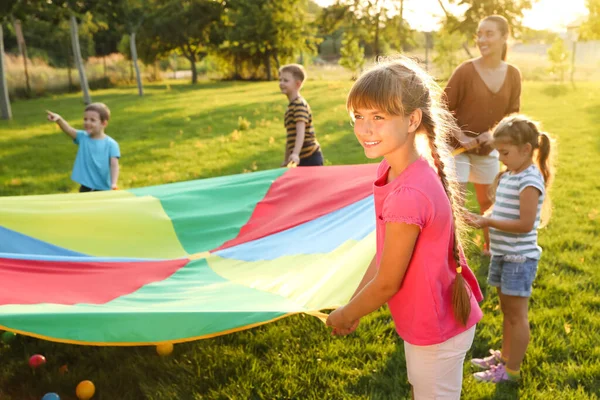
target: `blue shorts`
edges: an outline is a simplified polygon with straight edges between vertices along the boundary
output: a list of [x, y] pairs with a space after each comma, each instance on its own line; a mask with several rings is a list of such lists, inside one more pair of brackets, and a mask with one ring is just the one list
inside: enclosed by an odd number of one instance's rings
[[532, 290], [532, 284], [536, 276], [539, 260], [525, 257], [512, 255], [500, 256], [495, 255], [491, 257], [488, 276], [488, 284], [495, 287], [499, 287], [502, 293], [509, 296], [530, 297]]

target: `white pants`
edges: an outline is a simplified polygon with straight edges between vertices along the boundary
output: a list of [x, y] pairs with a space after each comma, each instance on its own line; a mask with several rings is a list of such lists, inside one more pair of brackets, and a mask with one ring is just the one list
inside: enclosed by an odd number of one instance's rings
[[462, 384], [464, 359], [473, 342], [475, 331], [475, 325], [466, 331], [440, 344], [427, 346], [417, 346], [404, 342], [408, 379], [413, 388], [415, 400], [456, 400], [460, 399]]
[[493, 150], [489, 155], [484, 156], [468, 153], [463, 153], [455, 156], [455, 163], [457, 179], [461, 183], [473, 182], [477, 184], [492, 184], [500, 171], [499, 154], [497, 150]]

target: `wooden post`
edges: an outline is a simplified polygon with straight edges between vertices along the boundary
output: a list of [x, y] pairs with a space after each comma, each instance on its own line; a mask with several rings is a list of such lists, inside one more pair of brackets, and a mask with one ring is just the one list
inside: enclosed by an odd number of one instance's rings
[[4, 60], [3, 30], [2, 24], [0, 22], [0, 117], [3, 119], [8, 120], [12, 119], [12, 115], [10, 101], [8, 94], [8, 89], [6, 81], [6, 72]]
[[26, 84], [27, 94], [30, 95], [31, 91], [28, 73], [27, 56], [27, 52], [26, 45], [22, 30], [22, 26], [21, 21], [13, 18], [13, 24], [15, 31], [19, 52], [23, 59], [24, 67], [24, 71]]
[[83, 92], [84, 102], [87, 106], [92, 103], [89, 91], [89, 88], [81, 55], [79, 40], [78, 35], [78, 28], [75, 16], [71, 16], [70, 19], [71, 37], [74, 56], [80, 79], [81, 87]]
[[136, 37], [135, 31], [130, 34], [130, 47], [132, 60], [135, 70], [139, 96], [143, 96], [143, 89], [140, 71], [138, 63], [136, 45], [135, 37]]

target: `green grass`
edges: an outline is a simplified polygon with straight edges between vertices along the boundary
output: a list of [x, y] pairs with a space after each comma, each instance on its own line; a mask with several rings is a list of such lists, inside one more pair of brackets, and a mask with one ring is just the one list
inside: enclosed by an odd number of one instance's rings
[[[409, 397], [402, 342], [396, 335], [387, 309], [383, 309], [364, 319], [356, 333], [346, 338], [332, 338], [320, 320], [306, 316], [295, 316], [244, 332], [175, 346], [174, 355], [160, 359], [152, 347], [102, 348], [65, 345], [19, 336], [11, 345], [0, 345], [0, 399], [38, 399], [48, 391], [58, 392], [62, 399], [74, 399], [74, 389], [79, 380], [90, 379], [97, 385], [96, 399], [385, 399]], [[545, 129], [559, 139], [558, 175], [553, 192], [555, 210], [550, 226], [539, 233], [544, 252], [531, 301], [532, 340], [523, 366], [521, 386], [477, 384], [469, 375], [472, 367], [465, 365], [463, 399], [597, 399], [600, 388], [600, 296], [600, 203], [600, 134], [600, 83], [581, 83], [577, 88], [555, 86], [544, 83], [525, 83], [523, 97], [523, 111], [542, 122]], [[204, 83], [194, 87], [182, 83], [147, 85], [145, 98], [138, 98], [131, 87], [94, 92], [94, 100], [108, 103], [114, 115], [107, 132], [120, 142], [123, 157], [120, 187], [129, 188], [278, 167], [282, 157], [284, 132], [282, 118], [286, 103], [274, 83]], [[13, 103], [14, 122], [0, 122], [0, 194], [7, 196], [76, 191], [77, 185], [68, 179], [77, 148], [54, 125], [45, 121], [44, 109], [56, 110], [75, 125], [81, 120], [82, 108], [80, 96], [69, 95]], [[344, 99], [351, 82], [309, 81], [304, 94], [313, 108], [317, 132], [329, 165], [367, 162], [354, 137], [344, 109]], [[485, 316], [478, 329], [472, 352], [478, 356], [500, 345], [501, 317], [494, 292], [486, 286], [487, 260], [471, 250], [469, 258], [487, 297], [482, 304]], [[42, 352], [48, 359], [47, 365], [34, 373], [27, 366], [28, 355]], [[249, 129], [236, 132], [240, 116], [251, 122]], [[69, 372], [60, 375], [58, 368], [67, 364]]]

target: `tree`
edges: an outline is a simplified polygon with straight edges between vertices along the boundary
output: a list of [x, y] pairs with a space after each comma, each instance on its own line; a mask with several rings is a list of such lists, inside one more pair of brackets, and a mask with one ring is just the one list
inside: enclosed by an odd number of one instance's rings
[[566, 47], [562, 39], [556, 38], [550, 49], [547, 51], [548, 55], [551, 65], [548, 69], [550, 73], [560, 77], [561, 82], [564, 82], [564, 75], [569, 66], [569, 51], [567, 51]]
[[[487, 16], [496, 14], [504, 16], [508, 21], [513, 32], [519, 32], [522, 26], [521, 20], [523, 16], [523, 10], [531, 8], [533, 2], [538, 0], [450, 0], [451, 3], [468, 6], [464, 13], [464, 18], [461, 20], [456, 19], [450, 21], [450, 31], [457, 30], [464, 34], [471, 36], [476, 32], [479, 22]], [[445, 10], [447, 17], [449, 14]], [[441, 0], [438, 1], [443, 4]]]
[[[20, 0], [12, 11], [12, 17], [23, 22], [23, 36], [27, 40], [29, 53], [44, 58], [50, 65], [60, 67], [66, 66], [68, 70], [69, 89], [73, 88], [72, 78], [73, 56], [71, 34], [70, 18], [72, 11], [68, 2], [56, 0], [49, 4], [37, 1]], [[101, 22], [95, 21], [90, 10], [83, 8], [76, 8], [76, 15], [79, 19], [78, 27], [81, 55], [84, 60], [94, 53], [94, 34], [105, 27]]]
[[[227, 2], [221, 30], [224, 39], [217, 55], [224, 61], [225, 72], [235, 79], [246, 78], [271, 80], [276, 69], [284, 62], [289, 61], [306, 53], [315, 53], [318, 41], [315, 36], [316, 30], [308, 20], [305, 0], [232, 0]], [[227, 71], [227, 65], [232, 66]]]
[[[89, 104], [91, 99], [83, 62], [77, 18], [88, 23], [82, 24], [82, 28], [87, 31], [89, 38], [97, 30], [96, 26], [91, 22], [92, 18], [90, 11], [93, 7], [83, 2], [76, 0], [53, 0], [50, 2], [41, 2], [33, 0], [19, 0], [15, 9], [16, 17], [26, 22], [42, 20], [53, 24], [60, 27], [62, 21], [69, 19], [69, 28], [74, 58], [79, 73], [81, 86], [84, 99], [84, 103]], [[85, 42], [86, 54], [93, 54], [93, 40]], [[50, 47], [56, 47], [61, 48], [53, 42]], [[56, 39], [51, 33], [47, 36]], [[52, 28], [49, 32], [53, 32]]]
[[[438, 0], [439, 5], [443, 10], [446, 16], [444, 23], [444, 30], [449, 33], [457, 31], [464, 35], [467, 38], [472, 37], [476, 31], [480, 21], [487, 16], [492, 15], [502, 15], [507, 19], [511, 28], [513, 35], [518, 35], [522, 27], [521, 20], [523, 16], [523, 10], [531, 8], [532, 3], [538, 0], [449, 0], [450, 3], [466, 6], [468, 6], [461, 19], [453, 15], [445, 8], [443, 0]], [[465, 40], [462, 45], [467, 54], [472, 57], [468, 47], [468, 40]]]
[[359, 42], [357, 38], [345, 35], [342, 41], [340, 65], [349, 70], [353, 73], [352, 79], [355, 80], [362, 69], [363, 69], [365, 61], [364, 54], [364, 48], [360, 46]]
[[437, 65], [441, 72], [443, 78], [449, 77], [454, 69], [458, 64], [457, 52], [461, 49], [461, 45], [465, 40], [464, 35], [457, 31], [451, 33], [442, 28], [436, 35], [434, 47], [436, 54], [432, 62]]
[[204, 58], [210, 50], [218, 45], [219, 39], [217, 35], [223, 9], [223, 4], [219, 2], [210, 0], [156, 0], [152, 10], [142, 24], [142, 28], [147, 41], [154, 41], [160, 43], [160, 47], [156, 48], [160, 54], [165, 55], [175, 50], [190, 61], [192, 72], [192, 83], [197, 83], [197, 74], [196, 63]]
[[99, 22], [100, 28], [94, 36], [95, 55], [103, 57], [103, 61], [104, 77], [107, 78], [106, 56], [119, 51], [118, 47], [123, 35], [127, 33], [123, 23], [124, 16], [120, 9], [120, 5], [124, 3], [122, 0], [105, 0], [96, 3], [94, 10], [94, 19]]
[[[321, 35], [330, 35], [339, 30], [358, 39], [365, 46], [365, 55], [377, 57], [385, 53], [391, 43], [400, 51], [407, 42], [408, 35], [410, 31], [403, 18], [405, 5], [403, 0], [399, 3], [380, 0], [338, 0], [332, 5], [324, 9], [320, 18]], [[393, 8], [395, 3], [397, 9]]]
[[582, 24], [580, 31], [580, 39], [585, 41], [586, 40], [600, 40], [600, 0], [587, 0], [587, 7], [589, 11], [589, 15], [587, 21]]
[[95, 9], [98, 18], [103, 20], [106, 24], [110, 26], [112, 31], [121, 33], [121, 35], [128, 35], [127, 45], [129, 50], [123, 53], [128, 55], [132, 63], [132, 67], [135, 73], [139, 96], [143, 96], [143, 86], [138, 61], [136, 40], [137, 34], [146, 16], [146, 11], [151, 5], [150, 0], [107, 0], [99, 3]]
[[519, 40], [525, 43], [536, 43], [549, 44], [553, 43], [556, 38], [559, 37], [558, 33], [548, 30], [537, 30], [526, 27], [522, 27], [522, 28], [518, 35]]

